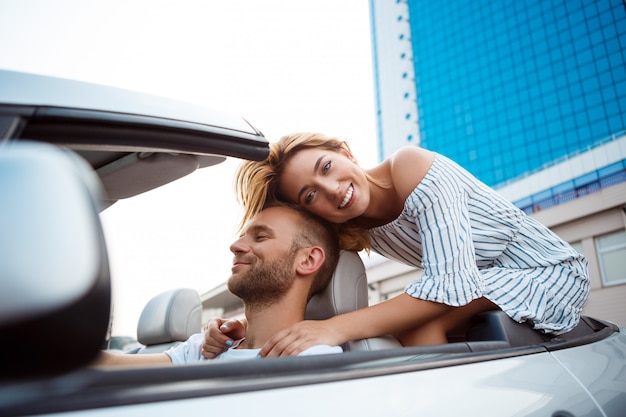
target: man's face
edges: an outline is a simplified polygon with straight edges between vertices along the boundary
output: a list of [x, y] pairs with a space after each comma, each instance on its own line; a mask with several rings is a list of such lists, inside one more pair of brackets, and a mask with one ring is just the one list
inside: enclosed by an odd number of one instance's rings
[[295, 276], [295, 253], [292, 246], [294, 234], [294, 229], [297, 225], [297, 214], [290, 209], [279, 207], [275, 207], [264, 210], [252, 219], [245, 227], [240, 238], [231, 245], [230, 249], [234, 256], [233, 261], [232, 274], [228, 281], [228, 287], [231, 292], [243, 300], [245, 304], [264, 305], [274, 302], [282, 296], [291, 285]]

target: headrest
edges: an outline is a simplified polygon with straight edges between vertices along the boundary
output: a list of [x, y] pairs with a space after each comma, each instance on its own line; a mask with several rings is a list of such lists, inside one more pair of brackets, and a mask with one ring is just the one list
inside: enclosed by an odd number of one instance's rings
[[97, 202], [103, 198], [101, 184], [89, 165], [74, 153], [48, 144], [24, 142], [9, 142], [0, 145], [0, 340], [13, 342], [0, 344], [0, 368], [3, 376], [32, 377], [44, 376], [68, 371], [90, 362], [98, 353], [105, 340], [109, 325], [111, 301], [109, 267], [104, 237], [98, 213]]
[[[357, 252], [341, 251], [337, 267], [330, 282], [325, 290], [315, 296], [309, 301], [305, 314], [305, 320], [323, 320], [341, 314], [367, 307], [369, 303], [368, 296], [368, 285], [365, 267]], [[401, 348], [400, 342], [391, 335], [365, 339], [348, 341], [342, 347], [347, 351], [357, 351]]]
[[368, 305], [367, 277], [363, 262], [357, 253], [343, 250], [340, 254], [338, 264], [331, 280], [326, 289], [322, 292], [316, 295], [309, 301], [305, 314], [305, 319], [310, 320], [321, 320], [369, 306]]
[[147, 346], [187, 340], [192, 335], [201, 331], [202, 311], [202, 304], [197, 290], [186, 288], [180, 288], [167, 291], [157, 295], [150, 300], [144, 308], [139, 319], [137, 330], [137, 338], [139, 343]]

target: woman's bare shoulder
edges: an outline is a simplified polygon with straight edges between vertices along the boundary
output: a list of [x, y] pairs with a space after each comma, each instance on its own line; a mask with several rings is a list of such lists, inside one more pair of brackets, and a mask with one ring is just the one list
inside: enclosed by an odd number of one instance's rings
[[389, 159], [391, 175], [394, 185], [400, 195], [405, 199], [421, 181], [430, 169], [434, 159], [434, 153], [425, 149], [414, 146], [405, 146], [396, 151]]
[[432, 163], [434, 156], [433, 152], [423, 148], [416, 146], [403, 146], [393, 153], [390, 157], [390, 161], [392, 164], [400, 164], [407, 163], [412, 164], [416, 162], [428, 163], [428, 162]]

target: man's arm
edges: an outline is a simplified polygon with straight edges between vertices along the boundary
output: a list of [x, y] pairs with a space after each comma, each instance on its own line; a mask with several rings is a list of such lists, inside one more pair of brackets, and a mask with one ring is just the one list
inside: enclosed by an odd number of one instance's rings
[[141, 354], [119, 354], [103, 351], [90, 366], [99, 367], [133, 366], [160, 365], [172, 365], [172, 360], [167, 354], [163, 353]]

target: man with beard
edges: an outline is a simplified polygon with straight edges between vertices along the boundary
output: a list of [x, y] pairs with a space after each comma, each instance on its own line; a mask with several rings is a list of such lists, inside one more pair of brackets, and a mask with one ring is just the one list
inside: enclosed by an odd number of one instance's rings
[[[258, 353], [265, 342], [277, 332], [303, 320], [307, 302], [315, 294], [323, 290], [331, 279], [339, 258], [338, 236], [332, 225], [302, 210], [282, 205], [267, 207], [245, 225], [239, 238], [229, 248], [234, 255], [232, 273], [228, 281], [228, 289], [242, 300], [247, 326], [245, 339], [238, 340], [227, 350], [215, 359], [250, 359], [258, 357]], [[94, 363], [95, 366], [169, 364], [177, 365], [209, 361], [202, 356], [201, 352], [204, 335], [200, 333], [192, 336], [185, 342], [162, 353], [128, 355], [103, 352]], [[300, 355], [338, 353], [342, 351], [339, 346], [320, 345], [304, 350]]]

